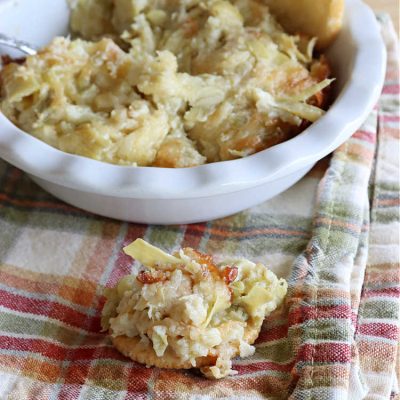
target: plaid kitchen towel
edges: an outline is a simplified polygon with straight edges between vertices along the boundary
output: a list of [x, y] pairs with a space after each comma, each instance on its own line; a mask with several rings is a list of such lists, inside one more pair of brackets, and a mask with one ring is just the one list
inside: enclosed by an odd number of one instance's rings
[[[321, 161], [307, 177], [285, 193], [259, 206], [231, 217], [203, 224], [161, 227], [123, 223], [95, 216], [62, 203], [40, 189], [18, 170], [0, 161], [0, 399], [217, 399], [292, 399], [296, 400], [361, 399], [395, 399], [399, 392], [397, 382], [400, 302], [399, 237], [399, 83], [396, 36], [390, 22], [387, 18], [382, 25], [389, 55], [386, 83], [379, 104], [359, 131], [333, 154], [332, 158]], [[253, 356], [233, 362], [238, 374], [219, 381], [209, 381], [190, 371], [171, 371], [144, 367], [125, 358], [112, 347], [108, 338], [100, 332], [100, 314], [104, 299], [101, 292], [135, 267], [133, 261], [121, 252], [122, 247], [139, 237], [170, 251], [187, 245], [220, 257], [243, 256], [255, 261], [262, 261], [288, 280], [289, 289], [285, 304], [266, 319]]]

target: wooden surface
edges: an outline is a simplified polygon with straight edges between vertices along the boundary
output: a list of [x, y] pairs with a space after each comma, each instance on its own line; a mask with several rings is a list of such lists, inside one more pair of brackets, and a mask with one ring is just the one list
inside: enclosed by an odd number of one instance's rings
[[374, 10], [379, 11], [383, 11], [388, 12], [391, 16], [397, 32], [398, 35], [399, 33], [399, 0], [364, 0], [367, 4], [371, 6]]

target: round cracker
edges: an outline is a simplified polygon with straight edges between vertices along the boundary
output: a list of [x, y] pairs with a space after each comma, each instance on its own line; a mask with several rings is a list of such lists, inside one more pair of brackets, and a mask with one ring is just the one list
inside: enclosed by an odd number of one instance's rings
[[[157, 356], [151, 344], [144, 344], [138, 336], [131, 338], [124, 335], [111, 338], [114, 345], [120, 352], [134, 361], [148, 366], [152, 366], [169, 369], [190, 369], [195, 367], [198, 368], [215, 365], [218, 354], [201, 357], [196, 358], [195, 366], [188, 360], [184, 361], [177, 355], [176, 355], [172, 349], [168, 347], [162, 357]], [[249, 344], [253, 344], [259, 334], [262, 322], [257, 322], [251, 321], [245, 329], [244, 337], [243, 339]], [[232, 358], [236, 357], [240, 352], [238, 344], [231, 344], [234, 348]]]
[[[140, 337], [136, 337], [130, 338], [126, 336], [118, 336], [111, 339], [113, 344], [120, 352], [134, 361], [148, 366], [152, 366], [169, 369], [187, 369], [194, 368], [194, 367], [189, 360], [183, 361], [169, 348], [167, 349], [162, 357], [158, 357], [151, 345], [143, 345], [140, 341]], [[214, 364], [215, 362], [215, 356], [197, 357], [195, 367], [201, 367]]]

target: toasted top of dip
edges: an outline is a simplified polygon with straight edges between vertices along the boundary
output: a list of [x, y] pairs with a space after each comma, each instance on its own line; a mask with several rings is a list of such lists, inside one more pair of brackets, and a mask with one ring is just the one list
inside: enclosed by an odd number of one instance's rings
[[51, 44], [26, 60], [22, 65], [12, 63], [4, 67], [1, 76], [0, 108], [9, 119], [22, 129], [60, 150], [115, 164], [136, 166], [187, 167], [244, 157], [291, 138], [322, 116], [327, 104], [326, 88], [331, 84], [329, 67], [325, 57], [313, 56], [314, 38], [286, 33], [260, 0], [76, 0], [72, 9], [71, 27], [79, 39], [56, 38]]

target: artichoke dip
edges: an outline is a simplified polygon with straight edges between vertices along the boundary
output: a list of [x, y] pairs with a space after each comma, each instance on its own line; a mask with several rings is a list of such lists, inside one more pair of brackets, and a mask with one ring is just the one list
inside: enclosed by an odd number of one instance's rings
[[256, 264], [246, 260], [241, 260], [215, 265], [211, 256], [200, 253], [190, 248], [185, 248], [172, 255], [167, 254], [142, 240], [138, 239], [124, 249], [125, 253], [141, 263], [143, 268], [138, 274], [123, 277], [114, 289], [106, 289], [105, 293], [107, 300], [104, 306], [102, 316], [102, 328], [111, 335], [113, 343], [120, 352], [135, 361], [151, 366], [166, 368], [198, 368], [207, 378], [218, 379], [233, 374], [231, 359], [238, 355], [245, 357], [253, 354], [255, 349], [252, 345], [258, 336], [264, 319], [268, 315], [280, 305], [287, 291], [287, 281], [278, 278], [262, 264]]
[[302, 35], [288, 35], [259, 0], [76, 0], [71, 2], [71, 29], [76, 39], [56, 38], [36, 55], [27, 57], [23, 64], [9, 63], [1, 72], [0, 110], [18, 127], [60, 150], [115, 164], [137, 166], [187, 167], [248, 156], [292, 137], [323, 115], [327, 97], [326, 89], [331, 83], [329, 67], [324, 57], [313, 57], [315, 39]]

